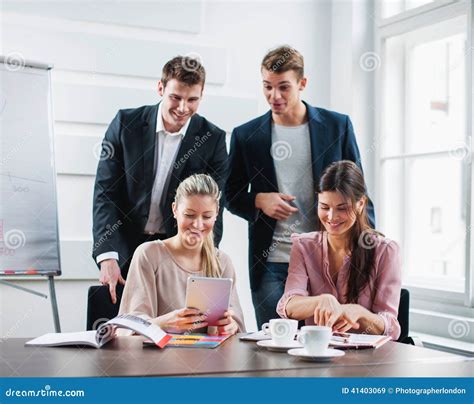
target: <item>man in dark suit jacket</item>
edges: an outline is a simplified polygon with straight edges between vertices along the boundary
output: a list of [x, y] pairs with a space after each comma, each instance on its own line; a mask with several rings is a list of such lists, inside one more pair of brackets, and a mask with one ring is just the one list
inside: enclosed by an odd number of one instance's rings
[[[93, 257], [101, 269], [100, 280], [103, 284], [108, 284], [112, 302], [116, 302], [116, 283], [124, 284], [130, 262], [136, 247], [146, 241], [169, 238], [177, 233], [176, 222], [173, 216], [171, 207], [177, 187], [182, 180], [195, 173], [206, 173], [212, 175], [222, 190], [227, 176], [228, 158], [225, 141], [225, 132], [196, 113], [201, 100], [205, 77], [205, 69], [196, 59], [178, 56], [167, 62], [163, 68], [162, 77], [158, 84], [158, 92], [162, 99], [160, 104], [119, 111], [107, 130], [102, 145], [102, 152], [98, 167], [94, 191], [93, 214]], [[214, 229], [216, 245], [220, 242], [222, 235], [222, 208]]]
[[[317, 231], [317, 204], [315, 190], [323, 169], [333, 162], [343, 160], [353, 160], [361, 168], [359, 151], [349, 116], [311, 106], [301, 100], [300, 93], [305, 88], [307, 80], [304, 76], [303, 58], [299, 52], [289, 46], [282, 46], [270, 52], [264, 57], [261, 69], [265, 96], [271, 107], [271, 111], [234, 129], [232, 135], [230, 153], [230, 173], [226, 187], [227, 206], [230, 211], [248, 221], [249, 237], [249, 265], [252, 296], [258, 326], [277, 316], [276, 306], [283, 293], [287, 275], [291, 243], [290, 234]], [[370, 219], [374, 225], [373, 206], [369, 200], [368, 210]]]

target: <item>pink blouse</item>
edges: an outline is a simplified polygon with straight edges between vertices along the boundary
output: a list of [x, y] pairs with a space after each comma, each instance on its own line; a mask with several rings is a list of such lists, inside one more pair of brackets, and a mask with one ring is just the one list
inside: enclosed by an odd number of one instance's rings
[[[347, 291], [349, 272], [349, 257], [345, 257], [344, 262], [338, 273], [336, 284], [334, 284], [329, 272], [328, 245], [327, 232], [310, 232], [312, 233], [295, 234], [291, 236], [293, 242], [289, 265], [289, 271], [284, 293], [277, 306], [277, 312], [282, 318], [287, 318], [286, 307], [289, 300], [294, 296], [317, 296], [321, 294], [333, 294], [341, 304], [347, 303], [345, 296]], [[391, 336], [393, 340], [397, 340], [400, 334], [400, 326], [397, 319], [401, 285], [401, 268], [399, 254], [399, 248], [396, 242], [379, 236], [375, 244], [374, 273], [369, 283], [360, 294], [357, 303], [380, 316], [383, 320], [385, 325], [384, 334]], [[308, 325], [315, 324], [312, 316], [304, 321]], [[375, 290], [374, 297], [371, 296], [371, 290]]]

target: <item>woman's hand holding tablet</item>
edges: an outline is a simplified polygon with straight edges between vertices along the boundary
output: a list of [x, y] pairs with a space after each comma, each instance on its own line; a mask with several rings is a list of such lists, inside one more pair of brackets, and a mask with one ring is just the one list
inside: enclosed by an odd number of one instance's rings
[[206, 315], [206, 321], [208, 326], [216, 326], [218, 334], [235, 334], [238, 330], [238, 326], [233, 317], [234, 313], [229, 308], [233, 280], [229, 278], [189, 277], [187, 282], [186, 305], [189, 308], [193, 308]]
[[164, 330], [168, 332], [180, 333], [193, 331], [208, 326], [206, 314], [195, 308], [184, 308], [182, 309], [178, 309], [152, 320], [150, 320]]

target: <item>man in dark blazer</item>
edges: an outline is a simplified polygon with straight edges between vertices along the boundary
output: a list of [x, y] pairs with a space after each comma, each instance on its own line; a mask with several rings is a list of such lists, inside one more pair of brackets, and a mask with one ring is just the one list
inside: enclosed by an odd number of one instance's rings
[[[258, 327], [272, 318], [278, 318], [276, 306], [283, 293], [287, 276], [292, 233], [317, 231], [317, 204], [315, 191], [322, 172], [332, 162], [343, 160], [353, 160], [361, 168], [359, 151], [349, 116], [311, 106], [301, 100], [300, 95], [306, 85], [303, 58], [299, 52], [288, 46], [282, 46], [271, 51], [264, 57], [261, 68], [265, 96], [271, 108], [269, 112], [234, 129], [232, 135], [230, 151], [230, 173], [226, 187], [227, 206], [230, 211], [248, 221], [249, 241], [249, 267], [252, 296]], [[373, 204], [369, 201], [368, 209], [370, 220], [374, 224]]]
[[[173, 216], [171, 207], [177, 187], [182, 180], [195, 173], [206, 173], [212, 175], [222, 190], [227, 176], [228, 165], [224, 131], [196, 113], [200, 102], [205, 81], [205, 69], [196, 59], [178, 56], [167, 62], [163, 68], [162, 77], [158, 84], [158, 92], [162, 99], [159, 104], [119, 111], [107, 130], [102, 145], [102, 150], [95, 182], [93, 208], [93, 257], [100, 269], [100, 282], [108, 285], [112, 301], [116, 304], [116, 284], [124, 284], [130, 262], [136, 247], [146, 241], [169, 238], [177, 233], [176, 222]], [[222, 208], [214, 229], [216, 245], [220, 242], [222, 235]]]

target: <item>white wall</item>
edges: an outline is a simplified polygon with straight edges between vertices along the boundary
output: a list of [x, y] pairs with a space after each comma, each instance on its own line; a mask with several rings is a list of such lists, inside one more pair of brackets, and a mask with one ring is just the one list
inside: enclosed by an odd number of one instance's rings
[[[266, 111], [267, 107], [261, 93], [259, 64], [266, 49], [286, 42], [304, 53], [309, 82], [304, 99], [325, 108], [330, 107], [331, 57], [331, 4], [325, 1], [271, 1], [245, 2], [241, 1], [143, 2], [122, 2], [110, 3], [96, 0], [76, 7], [77, 2], [23, 2], [2, 1], [0, 53], [20, 52], [25, 58], [54, 63], [53, 88], [55, 110], [56, 156], [58, 175], [58, 203], [63, 275], [56, 280], [62, 331], [80, 330], [85, 328], [87, 287], [97, 283], [98, 273], [91, 257], [92, 192], [97, 161], [93, 153], [116, 109], [158, 102], [155, 87], [163, 63], [176, 54], [194, 52], [201, 55], [209, 77], [201, 112], [226, 130]], [[52, 331], [53, 326], [49, 301], [0, 285], [0, 337], [33, 336]], [[244, 221], [225, 212], [224, 236], [221, 248], [231, 255], [237, 271], [239, 292], [248, 328], [254, 329], [255, 323], [248, 282], [247, 255], [247, 227]], [[46, 282], [40, 280], [17, 280], [18, 284], [47, 292]]]
[[374, 142], [374, 114], [379, 112], [374, 96], [374, 75], [380, 64], [379, 56], [373, 54], [375, 9], [373, 0], [359, 0], [355, 1], [341, 0], [332, 1], [331, 18], [333, 22], [331, 28], [332, 38], [331, 45], [330, 108], [337, 111], [350, 115], [358, 141], [366, 181], [371, 198], [375, 200], [375, 181], [373, 169], [375, 162], [375, 151], [377, 146]]

